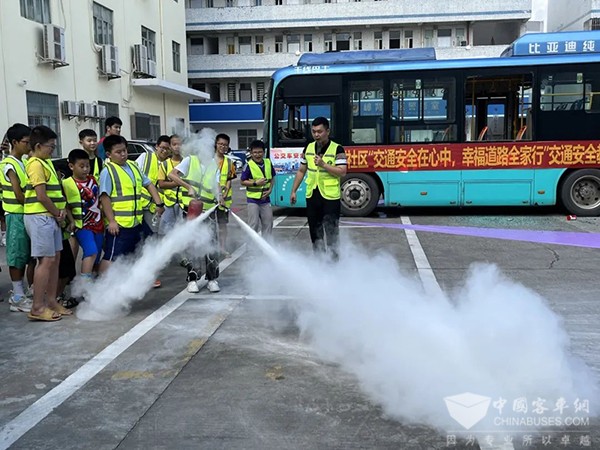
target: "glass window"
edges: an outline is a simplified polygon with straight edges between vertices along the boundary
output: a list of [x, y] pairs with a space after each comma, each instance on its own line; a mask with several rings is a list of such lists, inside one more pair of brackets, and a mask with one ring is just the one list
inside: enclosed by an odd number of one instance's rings
[[239, 38], [238, 36], [239, 48], [239, 53], [242, 54], [251, 54], [251, 50], [252, 40], [251, 36], [240, 36]]
[[379, 49], [383, 49], [383, 45], [382, 32], [375, 32], [374, 35], [374, 49], [378, 50]]
[[[39, 92], [27, 91], [26, 95], [28, 122], [29, 127], [34, 127], [40, 125], [45, 125], [52, 129], [60, 137], [60, 120], [59, 113], [58, 96]], [[53, 156], [57, 156], [61, 154], [60, 145], [60, 139], [57, 139], [57, 147], [53, 152]]]
[[236, 84], [234, 83], [227, 83], [227, 101], [233, 102], [236, 101]]
[[252, 92], [251, 83], [240, 83], [239, 94], [239, 101], [252, 101]]
[[427, 79], [415, 78], [393, 79], [390, 86], [391, 106], [391, 115], [390, 142], [428, 142], [455, 141], [457, 137], [455, 119], [455, 79], [448, 77]]
[[263, 82], [258, 82], [256, 83], [257, 97], [256, 101], [263, 101], [265, 96], [265, 83]]
[[174, 41], [172, 41], [172, 49], [173, 69], [174, 71], [180, 73], [181, 71], [181, 51], [180, 44]]
[[153, 31], [143, 26], [141, 27], [142, 33], [142, 45], [146, 46], [148, 51], [148, 59], [157, 62], [156, 55], [156, 33]]
[[300, 35], [296, 34], [292, 35], [288, 35], [287, 38], [287, 52], [290, 53], [295, 53], [300, 51]]
[[359, 144], [374, 144], [383, 142], [383, 116], [384, 110], [383, 81], [379, 80], [369, 80], [367, 81], [355, 81], [350, 83], [350, 98], [352, 114], [351, 119], [351, 129], [352, 143]]
[[249, 149], [250, 145], [253, 141], [257, 139], [257, 129], [239, 129], [237, 133], [238, 137], [238, 149]]
[[256, 36], [255, 39], [255, 53], [260, 54], [264, 53], [264, 40], [263, 36]]
[[392, 49], [397, 49], [401, 48], [401, 32], [399, 31], [390, 31], [389, 34], [389, 48]]
[[204, 39], [201, 37], [197, 37], [195, 38], [190, 38], [190, 55], [203, 55], [204, 53]]
[[571, 111], [575, 110], [596, 111], [600, 111], [600, 74], [577, 72], [560, 72], [558, 73], [548, 73], [542, 76], [541, 83], [540, 109], [543, 111]]
[[334, 136], [334, 122], [335, 116], [334, 105], [331, 103], [320, 103], [284, 104], [283, 100], [279, 100], [276, 106], [277, 124], [278, 128], [277, 137], [278, 143], [283, 146], [297, 146], [304, 145], [312, 139], [311, 132], [311, 122], [317, 117], [321, 116], [325, 117], [329, 120], [330, 124], [331, 135]]
[[311, 52], [313, 51], [312, 34], [305, 34], [304, 37], [304, 51], [307, 52]]
[[228, 37], [227, 36], [226, 41], [227, 54], [235, 54], [235, 46], [234, 37]]
[[440, 47], [451, 47], [452, 45], [452, 30], [450, 29], [438, 29], [437, 36], [437, 45]]
[[114, 45], [113, 24], [113, 11], [95, 2], [93, 4], [93, 15], [94, 37], [94, 42], [99, 45]]
[[275, 37], [275, 52], [278, 53], [282, 53], [283, 51], [283, 36], [280, 35]]
[[20, 0], [20, 8], [21, 16], [28, 19], [33, 20], [40, 23], [50, 23], [51, 19], [50, 14], [50, 0]]
[[349, 33], [338, 33], [336, 36], [336, 49], [337, 51], [341, 51], [350, 50], [350, 42], [351, 34]]
[[414, 34], [413, 30], [404, 30], [404, 48], [413, 48], [414, 44], [413, 35]]
[[355, 32], [353, 36], [353, 46], [354, 50], [362, 50], [362, 32]]
[[333, 51], [333, 37], [331, 33], [328, 33], [324, 35], [324, 41], [325, 51]]

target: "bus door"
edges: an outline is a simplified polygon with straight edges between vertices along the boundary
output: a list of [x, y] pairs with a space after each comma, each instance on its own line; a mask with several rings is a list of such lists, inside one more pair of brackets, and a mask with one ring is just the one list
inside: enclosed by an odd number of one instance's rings
[[483, 74], [466, 77], [465, 94], [465, 140], [472, 145], [466, 147], [475, 150], [477, 161], [472, 164], [483, 169], [462, 169], [462, 204], [467, 206], [486, 205], [530, 205], [533, 201], [534, 169], [503, 169], [502, 158], [515, 158], [514, 151], [515, 147], [514, 142], [530, 138], [532, 134], [531, 109], [533, 75], [529, 73], [508, 73], [493, 75]]

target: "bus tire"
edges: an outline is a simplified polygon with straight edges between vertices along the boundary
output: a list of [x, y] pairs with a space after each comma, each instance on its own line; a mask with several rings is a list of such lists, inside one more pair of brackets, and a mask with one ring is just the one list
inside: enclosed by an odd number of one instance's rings
[[560, 186], [560, 197], [564, 206], [569, 213], [581, 216], [596, 216], [600, 215], [600, 170], [596, 169], [583, 169], [573, 171], [565, 177]]
[[344, 177], [341, 184], [341, 211], [343, 215], [353, 217], [360, 217], [369, 215], [374, 210], [378, 203], [380, 195], [380, 190], [376, 181], [371, 175], [359, 173], [351, 173]]

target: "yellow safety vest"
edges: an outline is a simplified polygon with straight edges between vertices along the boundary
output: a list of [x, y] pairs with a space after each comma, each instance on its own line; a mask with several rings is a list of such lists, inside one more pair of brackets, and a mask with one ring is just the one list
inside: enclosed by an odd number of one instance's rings
[[[177, 203], [177, 188], [169, 188], [165, 189], [159, 189], [160, 194], [163, 201], [166, 207], [170, 207]], [[173, 170], [174, 166], [173, 160], [170, 158], [160, 163], [164, 172], [166, 177], [164, 181], [170, 181], [168, 175]]]
[[[197, 155], [189, 155], [190, 163], [187, 175], [181, 178], [186, 182], [193, 187], [198, 195], [201, 191], [203, 174], [204, 170]], [[183, 209], [188, 207], [190, 202], [190, 201], [195, 198], [190, 196], [188, 190], [182, 187], [177, 187], [177, 201]]]
[[[216, 185], [215, 180], [218, 169], [213, 168], [217, 161], [213, 160], [206, 172], [202, 180], [202, 186], [200, 196], [200, 200], [202, 200], [204, 204], [204, 211], [212, 207], [218, 203], [218, 201], [215, 196]], [[226, 185], [228, 176], [232, 162], [229, 158], [225, 157], [219, 175], [219, 188], [222, 188]], [[225, 207], [230, 208], [232, 201], [232, 187], [226, 192], [224, 197], [225, 203]]]
[[95, 156], [94, 158], [90, 158], [90, 164], [91, 166], [93, 160], [94, 162], [94, 167], [92, 175], [97, 179], [95, 180], [99, 180], [100, 168], [101, 163], [102, 161], [99, 157]]
[[18, 178], [20, 187], [24, 194], [28, 183], [28, 177], [23, 167], [23, 164], [18, 159], [11, 155], [8, 155], [0, 164], [0, 166], [2, 173], [0, 177], [2, 189], [2, 205], [5, 212], [9, 213], [20, 214], [24, 214], [24, 207], [17, 199], [11, 183], [4, 174], [5, 166], [10, 165], [14, 171]]
[[[311, 198], [314, 188], [318, 187], [320, 193], [324, 199], [331, 200], [336, 200], [341, 198], [341, 182], [340, 177], [334, 176], [330, 174], [323, 168], [317, 166], [314, 162], [314, 158], [316, 154], [316, 149], [315, 142], [311, 142], [307, 147], [305, 155], [308, 173], [306, 183], [306, 198]], [[324, 162], [331, 165], [335, 165], [335, 160], [338, 144], [331, 140], [328, 147], [322, 158]]]
[[75, 226], [79, 229], [83, 229], [83, 209], [80, 191], [73, 177], [69, 177], [62, 181], [62, 185], [65, 193], [67, 204], [71, 209], [71, 212], [75, 221]]
[[[45, 186], [47, 195], [54, 204], [59, 210], [65, 209], [66, 205], [66, 201], [63, 194], [62, 187], [57, 174], [53, 165], [49, 160], [46, 160], [33, 156], [26, 161], [26, 168], [35, 161], [40, 161], [43, 167], [49, 171], [50, 173]], [[28, 182], [25, 193], [25, 197], [24, 214], [45, 214], [49, 212], [43, 204], [38, 201], [37, 195], [34, 187]]]
[[[156, 186], [158, 181], [159, 171], [159, 164], [158, 158], [155, 153], [151, 152], [147, 152], [145, 157], [144, 166], [142, 170], [145, 175], [149, 178], [152, 184]], [[142, 205], [143, 209], [148, 210], [154, 214], [156, 207], [154, 203], [152, 203], [152, 199], [151, 195], [147, 189], [143, 187], [142, 192]]]
[[142, 197], [143, 181], [143, 177], [141, 171], [137, 165], [130, 161], [126, 161], [130, 168], [135, 178], [135, 183], [131, 178], [129, 174], [119, 165], [107, 160], [105, 163], [105, 168], [108, 172], [111, 178], [112, 184], [112, 191], [110, 197], [116, 222], [123, 228], [132, 228], [141, 223], [143, 219]]
[[266, 178], [267, 182], [262, 186], [246, 186], [246, 192], [247, 198], [259, 200], [261, 199], [263, 192], [268, 191], [271, 185], [272, 175], [272, 168], [270, 159], [264, 158], [264, 174], [258, 164], [252, 160], [248, 160], [248, 166], [250, 170], [253, 180], [257, 180], [262, 178]]

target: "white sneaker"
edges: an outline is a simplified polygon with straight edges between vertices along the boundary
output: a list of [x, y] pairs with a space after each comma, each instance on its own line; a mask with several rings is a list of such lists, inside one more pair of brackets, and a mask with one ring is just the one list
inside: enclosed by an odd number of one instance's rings
[[207, 288], [211, 293], [215, 293], [220, 291], [220, 288], [218, 283], [217, 280], [209, 280], [207, 284]]
[[26, 297], [30, 298], [32, 299], [34, 295], [33, 288], [33, 286], [29, 286], [25, 292]]
[[28, 313], [31, 311], [33, 300], [25, 296], [21, 295], [16, 295], [11, 293], [11, 295], [9, 299], [10, 309], [11, 312], [24, 312]]
[[189, 281], [187, 287], [187, 291], [190, 293], [198, 293], [200, 290], [196, 281]]

